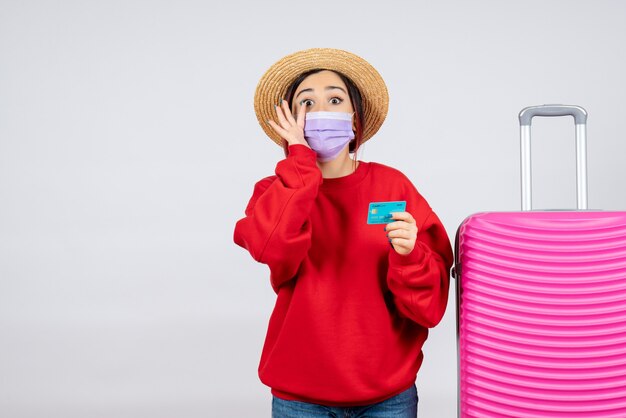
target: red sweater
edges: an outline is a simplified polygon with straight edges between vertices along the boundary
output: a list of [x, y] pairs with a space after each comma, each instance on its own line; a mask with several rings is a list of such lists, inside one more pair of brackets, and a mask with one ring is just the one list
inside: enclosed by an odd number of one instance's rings
[[[422, 347], [430, 328], [440, 321], [446, 308], [449, 288], [449, 273], [453, 260], [450, 241], [439, 219], [408, 178], [399, 171], [383, 164], [360, 161], [355, 172], [340, 178], [323, 178], [316, 162], [316, 153], [303, 144], [289, 145], [289, 156], [277, 163], [275, 174], [257, 181], [243, 218], [236, 223], [233, 242], [249, 251], [255, 261], [269, 265], [271, 286], [278, 296], [271, 316], [258, 370], [260, 379], [276, 397], [333, 406], [353, 406], [381, 402], [407, 389], [414, 384], [423, 358]], [[409, 255], [400, 255], [390, 245], [383, 225], [366, 224], [369, 202], [407, 200], [406, 209], [416, 220], [418, 231], [415, 247]]]

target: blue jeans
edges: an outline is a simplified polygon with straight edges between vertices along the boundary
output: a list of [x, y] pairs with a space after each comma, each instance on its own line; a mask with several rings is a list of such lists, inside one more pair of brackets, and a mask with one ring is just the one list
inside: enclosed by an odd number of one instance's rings
[[416, 385], [415, 384], [406, 390], [384, 401], [368, 405], [349, 407], [336, 407], [290, 400], [286, 400], [273, 396], [272, 399], [272, 418], [349, 418], [416, 418], [418, 398]]

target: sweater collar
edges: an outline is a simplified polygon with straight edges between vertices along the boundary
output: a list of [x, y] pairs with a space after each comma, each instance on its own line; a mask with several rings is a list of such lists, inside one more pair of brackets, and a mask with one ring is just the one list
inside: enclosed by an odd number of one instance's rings
[[323, 178], [320, 187], [321, 189], [326, 190], [342, 188], [353, 186], [359, 183], [366, 177], [369, 172], [370, 168], [370, 163], [358, 160], [358, 165], [355, 171], [348, 175], [340, 177], [332, 178]]

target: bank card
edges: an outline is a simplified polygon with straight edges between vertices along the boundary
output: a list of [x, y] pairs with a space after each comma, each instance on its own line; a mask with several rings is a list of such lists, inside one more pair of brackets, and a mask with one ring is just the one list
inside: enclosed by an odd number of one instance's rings
[[385, 224], [396, 221], [391, 218], [391, 212], [401, 212], [405, 211], [406, 207], [406, 201], [390, 201], [386, 202], [371, 202], [369, 205], [367, 221], [367, 224]]

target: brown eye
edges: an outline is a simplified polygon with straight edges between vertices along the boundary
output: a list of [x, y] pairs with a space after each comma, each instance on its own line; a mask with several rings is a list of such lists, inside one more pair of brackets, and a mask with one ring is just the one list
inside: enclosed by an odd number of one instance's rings
[[[333, 97], [331, 100], [331, 103], [336, 104], [340, 104], [343, 100], [341, 98], [337, 97]], [[336, 99], [336, 100], [338, 101], [334, 102], [332, 101]]]
[[[302, 105], [307, 106], [308, 106], [308, 104], [307, 102], [313, 102], [309, 99], [303, 99], [300, 103], [301, 107]], [[306, 102], [307, 104], [305, 104]]]

